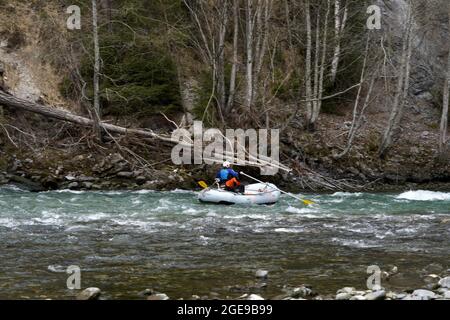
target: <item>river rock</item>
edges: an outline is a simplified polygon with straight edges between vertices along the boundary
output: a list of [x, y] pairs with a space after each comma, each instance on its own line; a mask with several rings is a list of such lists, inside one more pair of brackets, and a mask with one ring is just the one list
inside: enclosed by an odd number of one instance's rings
[[136, 178], [136, 182], [140, 185], [144, 184], [146, 181], [147, 180], [145, 176], [137, 176]]
[[351, 294], [344, 292], [337, 294], [335, 299], [338, 300], [350, 300], [352, 296]]
[[438, 283], [441, 287], [450, 289], [450, 277], [444, 277], [446, 278], [442, 278]]
[[391, 291], [387, 293], [386, 294], [386, 298], [389, 299], [394, 300], [398, 299], [397, 293], [396, 295], [395, 293]]
[[156, 292], [152, 289], [146, 289], [138, 293], [139, 296], [149, 296], [155, 293]]
[[68, 188], [72, 190], [72, 189], [76, 189], [79, 188], [79, 183], [77, 182], [73, 182], [69, 184], [68, 187]]
[[386, 296], [386, 294], [385, 290], [380, 290], [378, 291], [372, 292], [367, 294], [365, 297], [368, 300], [383, 300]]
[[436, 290], [440, 288], [440, 285], [437, 283], [429, 283], [425, 285], [425, 289], [432, 291]]
[[313, 296], [313, 290], [305, 286], [301, 286], [301, 287], [294, 288], [290, 294], [291, 297], [296, 298], [303, 298]]
[[399, 294], [395, 294], [396, 298], [397, 299], [401, 300], [408, 296], [409, 295], [405, 293], [401, 293]]
[[373, 286], [369, 292], [367, 293], [370, 293], [370, 291], [373, 292], [380, 291], [384, 290], [384, 288], [377, 284], [375, 285], [373, 285]]
[[450, 300], [450, 291], [446, 291], [443, 296], [444, 298], [445, 299]]
[[399, 271], [397, 266], [393, 266], [390, 272], [391, 272], [392, 275], [394, 275], [398, 273], [398, 271]]
[[9, 178], [10, 181], [18, 184], [24, 187], [30, 191], [33, 192], [38, 192], [45, 191], [45, 189], [40, 183], [34, 182], [22, 176], [14, 175], [10, 175]]
[[82, 186], [87, 189], [92, 189], [93, 185], [93, 183], [89, 182], [84, 182], [83, 181]]
[[349, 299], [352, 300], [356, 300], [360, 301], [367, 300], [365, 296], [359, 295], [355, 295], [357, 296], [353, 296], [353, 297]]
[[122, 172], [118, 172], [117, 175], [118, 178], [129, 178], [133, 177], [133, 172], [125, 171], [120, 171]]
[[78, 176], [77, 181], [82, 182], [91, 182], [97, 180], [94, 177], [86, 176], [83, 175], [79, 177]]
[[427, 290], [421, 289], [417, 289], [419, 290], [415, 290], [412, 295], [421, 298], [421, 300], [427, 300], [436, 299], [436, 295], [434, 292]]
[[91, 287], [84, 290], [79, 294], [78, 295], [76, 299], [79, 300], [96, 300], [100, 297], [101, 293], [101, 289], [95, 287]]
[[268, 273], [270, 273], [266, 270], [261, 270], [261, 269], [256, 271], [255, 276], [257, 278], [264, 279], [268, 278]]
[[337, 293], [337, 294], [344, 293], [352, 294], [357, 290], [353, 287], [345, 287], [343, 288], [338, 290]]
[[166, 294], [162, 293], [155, 293], [157, 294], [153, 294], [148, 297], [147, 300], [151, 300], [155, 301], [160, 300], [169, 300], [169, 298]]
[[64, 177], [66, 180], [71, 181], [75, 180], [76, 178], [72, 175], [68, 175]]
[[258, 295], [254, 294], [251, 294], [247, 296], [246, 300], [250, 300], [254, 301], [259, 300], [264, 300], [264, 298]]
[[441, 278], [438, 275], [434, 274], [429, 274], [424, 277], [424, 281], [429, 284], [432, 283], [438, 283]]
[[402, 299], [403, 300], [409, 300], [407, 301], [414, 300], [422, 300], [420, 297], [411, 295], [412, 294], [408, 294], [407, 296]]

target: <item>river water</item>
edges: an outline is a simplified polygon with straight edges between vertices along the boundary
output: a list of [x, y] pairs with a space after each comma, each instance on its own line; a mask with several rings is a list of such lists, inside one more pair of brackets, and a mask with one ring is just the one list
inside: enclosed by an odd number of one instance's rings
[[296, 200], [285, 196], [275, 206], [258, 206], [248, 207], [207, 205], [198, 203], [195, 192], [177, 190], [170, 192], [85, 192], [65, 191], [41, 193], [31, 193], [12, 187], [2, 187], [0, 191], [0, 299], [72, 299], [78, 292], [66, 288], [66, 268], [72, 264], [81, 267], [81, 288], [94, 286], [102, 289], [103, 297], [110, 299], [140, 299], [139, 292], [147, 288], [153, 288], [176, 299], [217, 292], [221, 297], [237, 297], [246, 291], [243, 287], [257, 284], [254, 275], [257, 269], [269, 270], [267, 285], [262, 291], [252, 290], [268, 299], [282, 293], [284, 286], [295, 286], [309, 284], [321, 294], [334, 294], [340, 287], [349, 286], [365, 289], [368, 265], [376, 265], [387, 271], [395, 265], [401, 272], [381, 284], [386, 288], [397, 290], [420, 287], [422, 274], [450, 269], [450, 193], [423, 191], [411, 191], [400, 194], [345, 193], [302, 195], [318, 203], [311, 207], [305, 207]]

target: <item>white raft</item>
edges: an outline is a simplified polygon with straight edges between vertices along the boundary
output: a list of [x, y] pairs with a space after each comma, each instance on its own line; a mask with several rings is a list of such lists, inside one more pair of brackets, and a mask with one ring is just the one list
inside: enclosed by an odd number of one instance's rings
[[204, 190], [199, 193], [198, 198], [200, 202], [231, 205], [232, 204], [240, 204], [247, 205], [256, 204], [260, 205], [267, 204], [275, 204], [279, 200], [281, 193], [275, 185], [268, 183], [258, 183], [245, 186], [245, 190], [244, 194], [232, 192], [221, 189], [217, 189], [209, 188]]

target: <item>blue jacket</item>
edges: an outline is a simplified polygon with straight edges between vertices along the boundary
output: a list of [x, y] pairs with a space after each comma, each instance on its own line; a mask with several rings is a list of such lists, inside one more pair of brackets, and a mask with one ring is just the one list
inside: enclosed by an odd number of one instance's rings
[[238, 173], [233, 170], [234, 169], [228, 168], [223, 168], [217, 173], [216, 178], [220, 179], [221, 184], [222, 183], [225, 182], [234, 177], [237, 178], [239, 177]]

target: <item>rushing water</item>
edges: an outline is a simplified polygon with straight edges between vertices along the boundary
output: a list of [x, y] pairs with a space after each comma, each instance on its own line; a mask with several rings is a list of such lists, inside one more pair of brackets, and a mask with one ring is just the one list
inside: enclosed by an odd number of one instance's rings
[[413, 288], [422, 285], [421, 274], [430, 271], [430, 264], [441, 265], [444, 271], [450, 267], [450, 193], [423, 191], [411, 191], [400, 194], [339, 193], [323, 195], [306, 195], [318, 204], [307, 208], [296, 200], [285, 196], [278, 205], [248, 207], [207, 205], [198, 203], [194, 192], [181, 191], [165, 192], [81, 192], [67, 191], [40, 193], [29, 193], [13, 187], [0, 188], [0, 298], [71, 299], [77, 292], [66, 289], [66, 269], [70, 264], [81, 267], [81, 284], [83, 288], [92, 286], [101, 287], [105, 298], [140, 298], [137, 293], [149, 287], [166, 293], [173, 298], [189, 298], [192, 294], [203, 295], [216, 291], [222, 297], [238, 297], [241, 293], [238, 287], [254, 284], [254, 274], [257, 269], [270, 270], [267, 286], [260, 294], [269, 298], [281, 293], [283, 285], [293, 286], [308, 283], [321, 293], [331, 294], [343, 286], [365, 287], [367, 266], [375, 264], [386, 270], [396, 264], [401, 272], [383, 286], [393, 289]]

